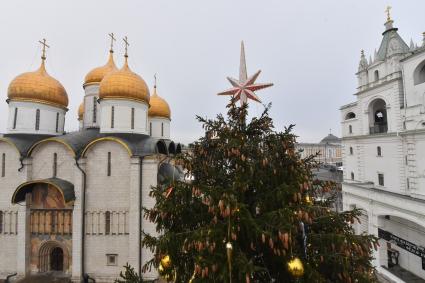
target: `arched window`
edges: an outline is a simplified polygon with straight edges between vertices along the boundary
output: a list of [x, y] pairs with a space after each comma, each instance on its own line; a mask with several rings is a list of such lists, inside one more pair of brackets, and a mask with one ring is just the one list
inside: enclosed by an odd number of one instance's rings
[[17, 120], [18, 108], [15, 108], [14, 111], [14, 116], [13, 125], [13, 129], [16, 129]]
[[380, 71], [376, 70], [374, 72], [374, 81], [378, 81], [379, 79], [379, 72]]
[[164, 125], [165, 124], [161, 123], [161, 135], [163, 138], [164, 134]]
[[35, 130], [37, 130], [38, 131], [40, 127], [40, 110], [38, 109], [37, 108], [36, 113], [35, 126]]
[[385, 133], [388, 131], [387, 116], [387, 108], [386, 103], [383, 99], [379, 98], [377, 98], [370, 103], [368, 111], [369, 111], [369, 118], [370, 134]]
[[57, 229], [56, 231], [57, 225], [57, 215], [54, 210], [50, 212], [51, 220], [51, 228], [50, 232], [52, 233], [56, 233]]
[[345, 120], [353, 119], [357, 117], [356, 116], [355, 113], [351, 112], [350, 112], [346, 114]]
[[152, 135], [152, 122], [150, 122], [150, 128], [149, 133], [151, 137]]
[[351, 180], [354, 180], [354, 172], [351, 172]]
[[350, 153], [350, 155], [353, 155], [353, 148], [351, 146], [349, 149]]
[[135, 115], [135, 108], [131, 108], [131, 129], [134, 129]]
[[58, 132], [59, 128], [59, 113], [56, 113], [56, 132]]
[[377, 148], [377, 156], [382, 156], [381, 148], [379, 145]]
[[105, 235], [109, 235], [111, 231], [111, 215], [110, 211], [106, 211], [105, 214]]
[[352, 130], [352, 125], [349, 125], [349, 132], [351, 135], [353, 131]]
[[3, 211], [0, 211], [0, 234], [4, 233], [3, 232], [3, 222], [4, 224], [3, 217]]
[[96, 123], [97, 119], [97, 98], [95, 97], [93, 97], [93, 123]]
[[414, 79], [414, 85], [421, 84], [425, 82], [425, 61], [424, 61], [420, 63], [416, 68], [413, 75]]
[[53, 158], [53, 177], [56, 177], [57, 175], [57, 153], [54, 153]]

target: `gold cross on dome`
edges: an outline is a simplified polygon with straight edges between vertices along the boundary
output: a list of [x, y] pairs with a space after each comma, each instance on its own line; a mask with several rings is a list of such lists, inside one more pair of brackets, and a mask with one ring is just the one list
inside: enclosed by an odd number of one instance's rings
[[114, 37], [114, 33], [110, 33], [108, 34], [111, 39], [110, 47], [110, 51], [113, 52], [113, 45], [115, 40], [116, 42], [116, 38]]
[[50, 46], [46, 44], [46, 39], [44, 38], [41, 42], [39, 39], [39, 42], [42, 46], [43, 44], [42, 51], [42, 57], [41, 57], [44, 61], [46, 58], [46, 47], [49, 48], [50, 48]]
[[387, 21], [390, 21], [391, 19], [390, 10], [391, 12], [392, 7], [391, 6], [387, 6], [385, 11], [387, 15]]
[[157, 86], [157, 75], [155, 72], [154, 77], [154, 88], [158, 87]]
[[127, 36], [126, 35], [123, 39], [123, 40], [125, 43], [125, 57], [128, 57], [128, 46], [131, 44], [129, 44]]

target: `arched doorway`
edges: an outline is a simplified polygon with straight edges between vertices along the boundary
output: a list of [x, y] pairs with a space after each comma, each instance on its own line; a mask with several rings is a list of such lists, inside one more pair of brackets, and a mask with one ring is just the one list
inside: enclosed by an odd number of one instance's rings
[[64, 256], [62, 248], [58, 247], [54, 247], [56, 248], [53, 248], [50, 254], [50, 270], [55, 271], [63, 271]]
[[370, 134], [373, 134], [386, 133], [388, 130], [387, 107], [386, 102], [382, 99], [379, 98], [372, 101], [369, 106], [369, 118]]

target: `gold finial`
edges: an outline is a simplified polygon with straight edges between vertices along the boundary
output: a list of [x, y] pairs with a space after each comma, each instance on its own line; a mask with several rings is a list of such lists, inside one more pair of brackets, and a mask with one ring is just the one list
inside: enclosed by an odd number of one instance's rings
[[387, 6], [385, 11], [387, 15], [387, 21], [391, 21], [391, 16], [390, 12], [392, 8], [391, 6]]
[[123, 39], [123, 40], [125, 43], [125, 55], [124, 55], [127, 59], [128, 55], [128, 46], [131, 44], [129, 44], [127, 36], [126, 35]]
[[50, 48], [50, 46], [46, 44], [46, 39], [44, 38], [41, 42], [39, 39], [39, 43], [43, 45], [42, 52], [42, 56], [41, 58], [43, 61], [46, 60], [46, 47], [49, 48]]
[[113, 53], [113, 45], [115, 40], [116, 42], [116, 38], [114, 37], [114, 33], [110, 33], [108, 34], [111, 39], [110, 48], [110, 52]]

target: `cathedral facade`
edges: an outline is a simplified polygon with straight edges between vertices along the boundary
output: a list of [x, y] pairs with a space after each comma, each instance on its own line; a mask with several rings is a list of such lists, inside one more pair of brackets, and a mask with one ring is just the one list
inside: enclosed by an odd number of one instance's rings
[[[45, 67], [45, 51], [38, 70], [21, 74], [10, 83], [7, 96], [9, 110], [6, 134], [0, 135], [0, 279], [16, 272], [20, 278], [30, 274], [55, 271], [79, 283], [84, 274], [88, 274], [98, 282], [113, 282], [127, 262], [139, 272], [144, 263], [152, 258], [151, 252], [141, 247], [142, 231], [155, 234], [155, 226], [143, 217], [142, 207], [152, 207], [154, 200], [148, 196], [151, 186], [155, 186], [175, 170], [168, 162], [172, 156], [181, 150], [180, 145], [170, 140], [171, 111], [166, 101], [158, 96], [155, 85], [152, 95], [144, 79], [130, 69], [126, 52], [124, 65], [119, 70], [115, 65], [112, 47], [107, 64], [94, 69], [87, 74], [84, 81], [84, 99], [79, 109], [78, 117], [80, 124], [80, 131], [65, 133], [64, 127], [69, 97], [61, 83], [48, 74]], [[154, 269], [143, 274], [145, 279], [154, 279], [158, 276]]]
[[421, 278], [425, 279], [425, 116], [425, 33], [423, 43], [419, 46], [411, 42], [408, 46], [394, 26], [388, 10], [388, 15], [379, 50], [367, 60], [363, 50], [357, 74], [358, 84], [355, 101], [340, 108], [341, 114], [344, 174], [343, 191], [343, 204], [345, 209], [359, 208], [363, 210], [361, 221], [355, 225], [356, 233], [372, 234], [378, 237], [380, 245], [374, 256], [374, 264], [379, 272], [391, 282], [400, 282], [408, 274], [412, 281]]

